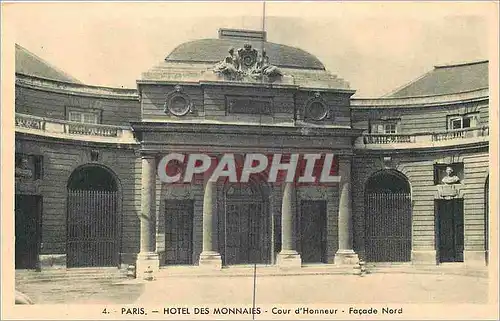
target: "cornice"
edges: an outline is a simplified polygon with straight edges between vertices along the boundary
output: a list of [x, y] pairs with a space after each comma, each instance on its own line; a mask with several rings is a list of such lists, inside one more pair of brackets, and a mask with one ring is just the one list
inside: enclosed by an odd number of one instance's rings
[[401, 108], [408, 108], [431, 107], [448, 105], [453, 104], [460, 104], [480, 101], [489, 100], [489, 88], [481, 88], [481, 89], [465, 92], [450, 94], [427, 96], [396, 98], [351, 98], [351, 108], [354, 110], [364, 109]]
[[489, 140], [480, 141], [465, 143], [460, 143], [447, 145], [435, 146], [424, 146], [401, 148], [390, 148], [384, 149], [372, 148], [361, 148], [354, 145], [353, 148], [355, 155], [365, 155], [408, 154], [414, 154], [437, 153], [449, 152], [462, 151], [471, 151], [485, 149], [489, 148]]
[[154, 122], [131, 122], [132, 129], [137, 132], [161, 132], [184, 133], [203, 133], [249, 135], [263, 135], [261, 136], [272, 135], [301, 136], [329, 136], [333, 137], [338, 136], [357, 137], [361, 135], [362, 129], [355, 129], [348, 127], [309, 127], [289, 126], [233, 124], [195, 123], [176, 123]]
[[16, 86], [50, 92], [73, 95], [110, 99], [133, 100], [138, 100], [139, 96], [137, 90], [133, 89], [127, 89], [106, 87], [86, 85], [66, 82], [45, 79], [16, 73]]

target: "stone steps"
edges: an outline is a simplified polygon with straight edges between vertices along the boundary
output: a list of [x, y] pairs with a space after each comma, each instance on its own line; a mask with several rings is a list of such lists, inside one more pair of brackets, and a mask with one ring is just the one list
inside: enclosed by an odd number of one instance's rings
[[117, 268], [72, 268], [68, 269], [48, 269], [40, 271], [28, 270], [15, 270], [15, 276], [16, 282], [40, 282], [60, 280], [110, 280], [126, 278], [126, 270], [121, 270]]
[[[181, 277], [252, 277], [254, 274], [254, 267], [251, 265], [244, 265], [242, 266], [236, 266], [224, 267], [220, 270], [216, 270], [194, 266], [184, 267], [178, 266], [161, 267], [159, 272], [156, 274], [156, 278]], [[264, 276], [280, 276], [303, 275], [332, 275], [337, 274], [350, 275], [354, 274], [355, 270], [352, 266], [340, 266], [331, 264], [321, 264], [317, 265], [303, 266], [300, 268], [280, 269], [276, 266], [257, 266], [255, 272], [259, 277]]]
[[[366, 264], [366, 274], [402, 273], [403, 274], [438, 274], [459, 275], [483, 277], [488, 277], [488, 271], [486, 267], [469, 267], [462, 265], [422, 265], [402, 264], [387, 264]], [[220, 270], [214, 270], [201, 268], [197, 266], [175, 266], [161, 267], [159, 272], [154, 276], [157, 278], [180, 277], [251, 277], [254, 273], [254, 267], [250, 265], [236, 266], [224, 267]], [[316, 265], [304, 265], [300, 268], [282, 270], [275, 266], [256, 266], [256, 274], [259, 276], [279, 276], [302, 275], [352, 275], [356, 274], [356, 269], [352, 266], [340, 266], [332, 264], [320, 264]]]
[[405, 264], [398, 264], [383, 263], [379, 264], [367, 264], [366, 268], [369, 273], [393, 273], [416, 274], [437, 274], [460, 275], [470, 276], [487, 277], [488, 275], [488, 267], [484, 266], [469, 266], [460, 263], [433, 265], [412, 265], [411, 263]]

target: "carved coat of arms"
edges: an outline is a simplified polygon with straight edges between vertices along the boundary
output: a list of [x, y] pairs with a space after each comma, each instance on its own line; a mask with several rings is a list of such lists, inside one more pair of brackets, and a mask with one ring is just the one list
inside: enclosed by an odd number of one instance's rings
[[270, 80], [283, 76], [278, 67], [271, 65], [265, 50], [259, 55], [258, 51], [249, 44], [245, 44], [244, 47], [239, 49], [235, 52], [234, 48], [230, 48], [228, 52], [229, 54], [224, 60], [216, 64], [213, 70], [214, 72], [228, 80], [242, 80], [246, 78], [255, 79], [261, 79], [264, 77]]

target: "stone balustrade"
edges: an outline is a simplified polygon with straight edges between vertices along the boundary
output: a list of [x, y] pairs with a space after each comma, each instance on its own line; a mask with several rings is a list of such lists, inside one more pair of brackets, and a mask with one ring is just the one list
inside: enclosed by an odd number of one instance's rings
[[488, 125], [483, 127], [478, 127], [462, 129], [437, 132], [428, 132], [408, 134], [363, 134], [356, 142], [355, 146], [358, 148], [392, 148], [399, 147], [403, 148], [430, 147], [445, 144], [460, 144], [464, 143], [489, 140], [489, 129]]
[[15, 122], [16, 132], [23, 132], [33, 134], [78, 140], [83, 140], [98, 141], [104, 139], [108, 142], [125, 143], [136, 143], [131, 128], [124, 126], [119, 126], [99, 124], [91, 124], [65, 121], [67, 120], [52, 119], [24, 114], [16, 113], [15, 118]]

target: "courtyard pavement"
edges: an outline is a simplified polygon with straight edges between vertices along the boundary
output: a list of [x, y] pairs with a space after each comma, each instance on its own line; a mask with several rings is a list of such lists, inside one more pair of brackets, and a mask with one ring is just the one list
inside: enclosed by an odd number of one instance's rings
[[[333, 275], [257, 275], [255, 282], [255, 296], [257, 304], [290, 303], [389, 303], [460, 303], [483, 304], [488, 302], [488, 279], [486, 275], [480, 274], [427, 273], [408, 273], [392, 272], [390, 273], [375, 273], [362, 276], [337, 274]], [[28, 295], [36, 304], [81, 303], [120, 304], [168, 304], [185, 305], [208, 304], [251, 304], [254, 293], [254, 279], [250, 276], [233, 276], [228, 275], [215, 277], [203, 276], [165, 276], [156, 280], [141, 282], [125, 279], [93, 280], [72, 280], [16, 281], [16, 289]]]
[[[334, 303], [402, 303], [406, 304], [423, 303], [488, 303], [488, 278], [477, 276], [433, 274], [382, 273], [384, 274], [369, 274], [363, 277], [352, 275], [306, 275], [284, 276], [257, 276], [255, 284], [255, 292], [256, 302], [260, 304], [271, 304], [276, 303], [289, 304], [300, 303], [305, 304]], [[242, 276], [237, 277], [186, 277], [164, 278], [146, 284], [144, 290], [135, 303], [146, 304], [167, 304], [185, 305], [208, 304], [252, 304], [254, 277]]]

